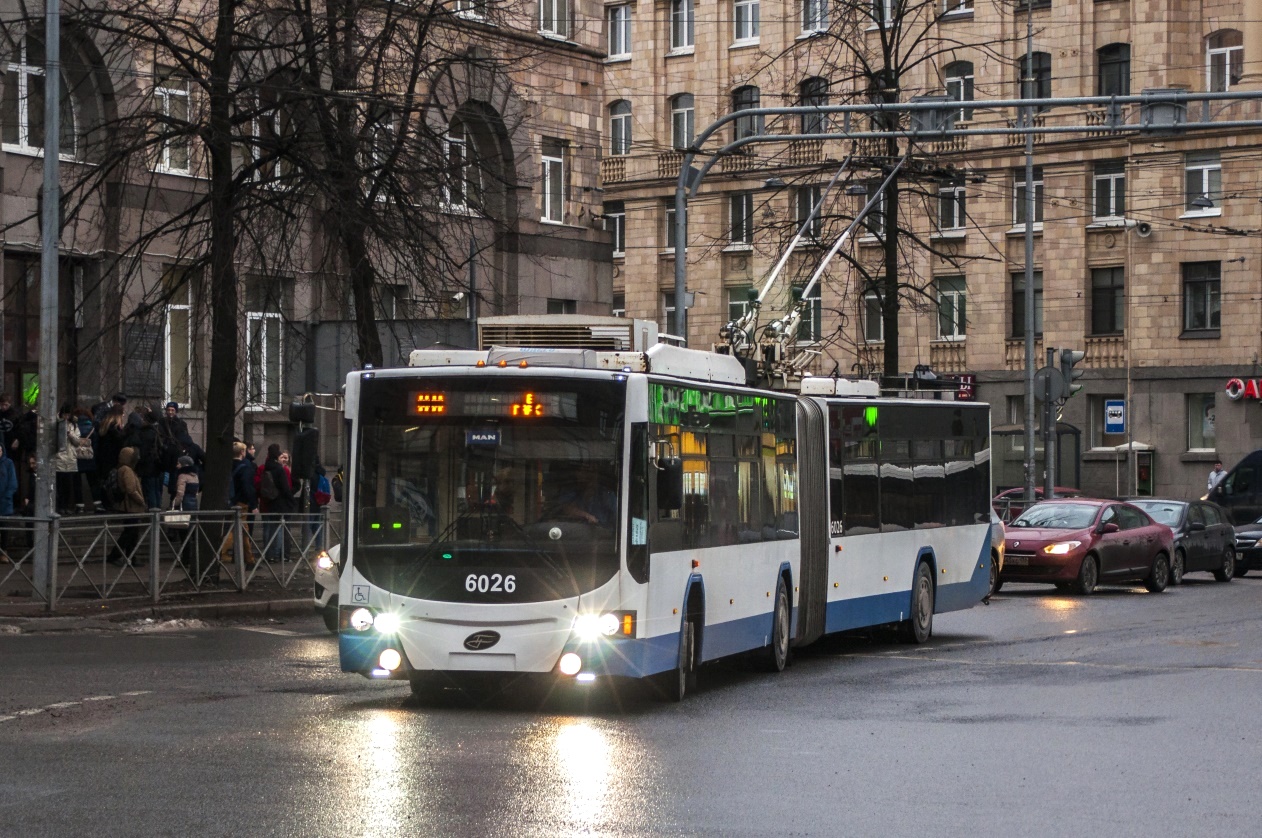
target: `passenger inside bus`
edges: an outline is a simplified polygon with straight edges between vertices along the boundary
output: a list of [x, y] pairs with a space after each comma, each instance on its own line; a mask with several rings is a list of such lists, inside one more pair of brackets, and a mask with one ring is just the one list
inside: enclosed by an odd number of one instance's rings
[[579, 466], [577, 473], [571, 472], [571, 477], [556, 496], [556, 508], [560, 515], [595, 525], [611, 527], [615, 524], [617, 516], [617, 496], [611, 476], [603, 471], [596, 463], [586, 462]]

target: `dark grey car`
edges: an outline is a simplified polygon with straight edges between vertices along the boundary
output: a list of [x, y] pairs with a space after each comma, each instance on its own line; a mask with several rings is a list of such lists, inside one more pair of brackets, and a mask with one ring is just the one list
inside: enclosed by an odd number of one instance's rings
[[1226, 511], [1212, 503], [1201, 501], [1186, 502], [1182, 501], [1144, 498], [1129, 501], [1134, 505], [1142, 509], [1158, 522], [1171, 528], [1174, 534], [1175, 554], [1171, 564], [1171, 584], [1179, 585], [1185, 573], [1204, 571], [1212, 572], [1218, 581], [1230, 581], [1234, 576], [1236, 557], [1236, 532]]

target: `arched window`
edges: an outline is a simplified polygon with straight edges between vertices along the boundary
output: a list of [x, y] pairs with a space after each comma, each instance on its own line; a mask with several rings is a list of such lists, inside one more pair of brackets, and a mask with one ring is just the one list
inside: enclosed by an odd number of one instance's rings
[[[956, 61], [946, 65], [943, 71], [946, 93], [955, 100], [961, 102], [970, 102], [974, 100], [974, 65], [969, 61]], [[961, 108], [956, 119], [964, 121], [972, 118], [973, 108]]]
[[1243, 73], [1243, 38], [1240, 30], [1226, 29], [1213, 33], [1206, 38], [1206, 56], [1207, 88], [1208, 92], [1226, 92], [1239, 83]]
[[615, 155], [626, 155], [630, 153], [631, 143], [632, 106], [628, 100], [618, 100], [609, 106], [610, 120], [610, 154]]
[[1130, 48], [1128, 44], [1116, 43], [1103, 47], [1097, 51], [1097, 96], [1124, 96], [1130, 94]]
[[1051, 97], [1051, 54], [1040, 52], [1031, 53], [1031, 59], [1027, 68], [1027, 55], [1022, 55], [1017, 62], [1017, 68], [1018, 88], [1021, 94], [1020, 98], [1029, 99], [1045, 99]]
[[[820, 107], [828, 105], [828, 97], [829, 83], [826, 79], [819, 77], [810, 77], [799, 84], [799, 105], [805, 107]], [[815, 134], [826, 133], [828, 129], [828, 120], [827, 115], [820, 113], [804, 113], [801, 117], [801, 134]]]
[[[734, 112], [760, 108], [760, 89], [755, 86], [743, 86], [733, 91], [732, 102]], [[758, 135], [762, 133], [763, 123], [761, 116], [751, 116], [740, 117], [734, 123], [735, 139], [741, 139]]]
[[692, 146], [695, 135], [695, 123], [694, 100], [692, 94], [684, 93], [674, 96], [671, 100], [671, 128], [672, 148], [679, 150], [687, 149]]
[[[0, 111], [0, 141], [16, 150], [25, 151], [42, 150], [45, 141], [44, 122], [45, 80], [44, 70], [45, 56], [43, 41], [27, 33], [17, 44], [10, 47], [10, 59], [4, 66], [5, 74], [2, 107]], [[63, 76], [60, 80], [60, 146], [62, 155], [72, 156], [76, 155], [78, 134], [75, 109], [69, 86]]]

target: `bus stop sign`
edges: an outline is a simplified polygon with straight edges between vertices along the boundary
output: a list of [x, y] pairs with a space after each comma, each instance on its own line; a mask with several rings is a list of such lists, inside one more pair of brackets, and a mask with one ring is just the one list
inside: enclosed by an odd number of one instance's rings
[[1126, 433], [1125, 400], [1105, 400], [1105, 434], [1112, 435]]

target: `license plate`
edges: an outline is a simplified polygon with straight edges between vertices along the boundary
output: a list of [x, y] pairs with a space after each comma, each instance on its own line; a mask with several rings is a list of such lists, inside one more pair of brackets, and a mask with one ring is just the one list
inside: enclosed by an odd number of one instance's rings
[[1025, 556], [1007, 556], [1005, 559], [1005, 565], [1016, 566], [1029, 566], [1029, 557]]

